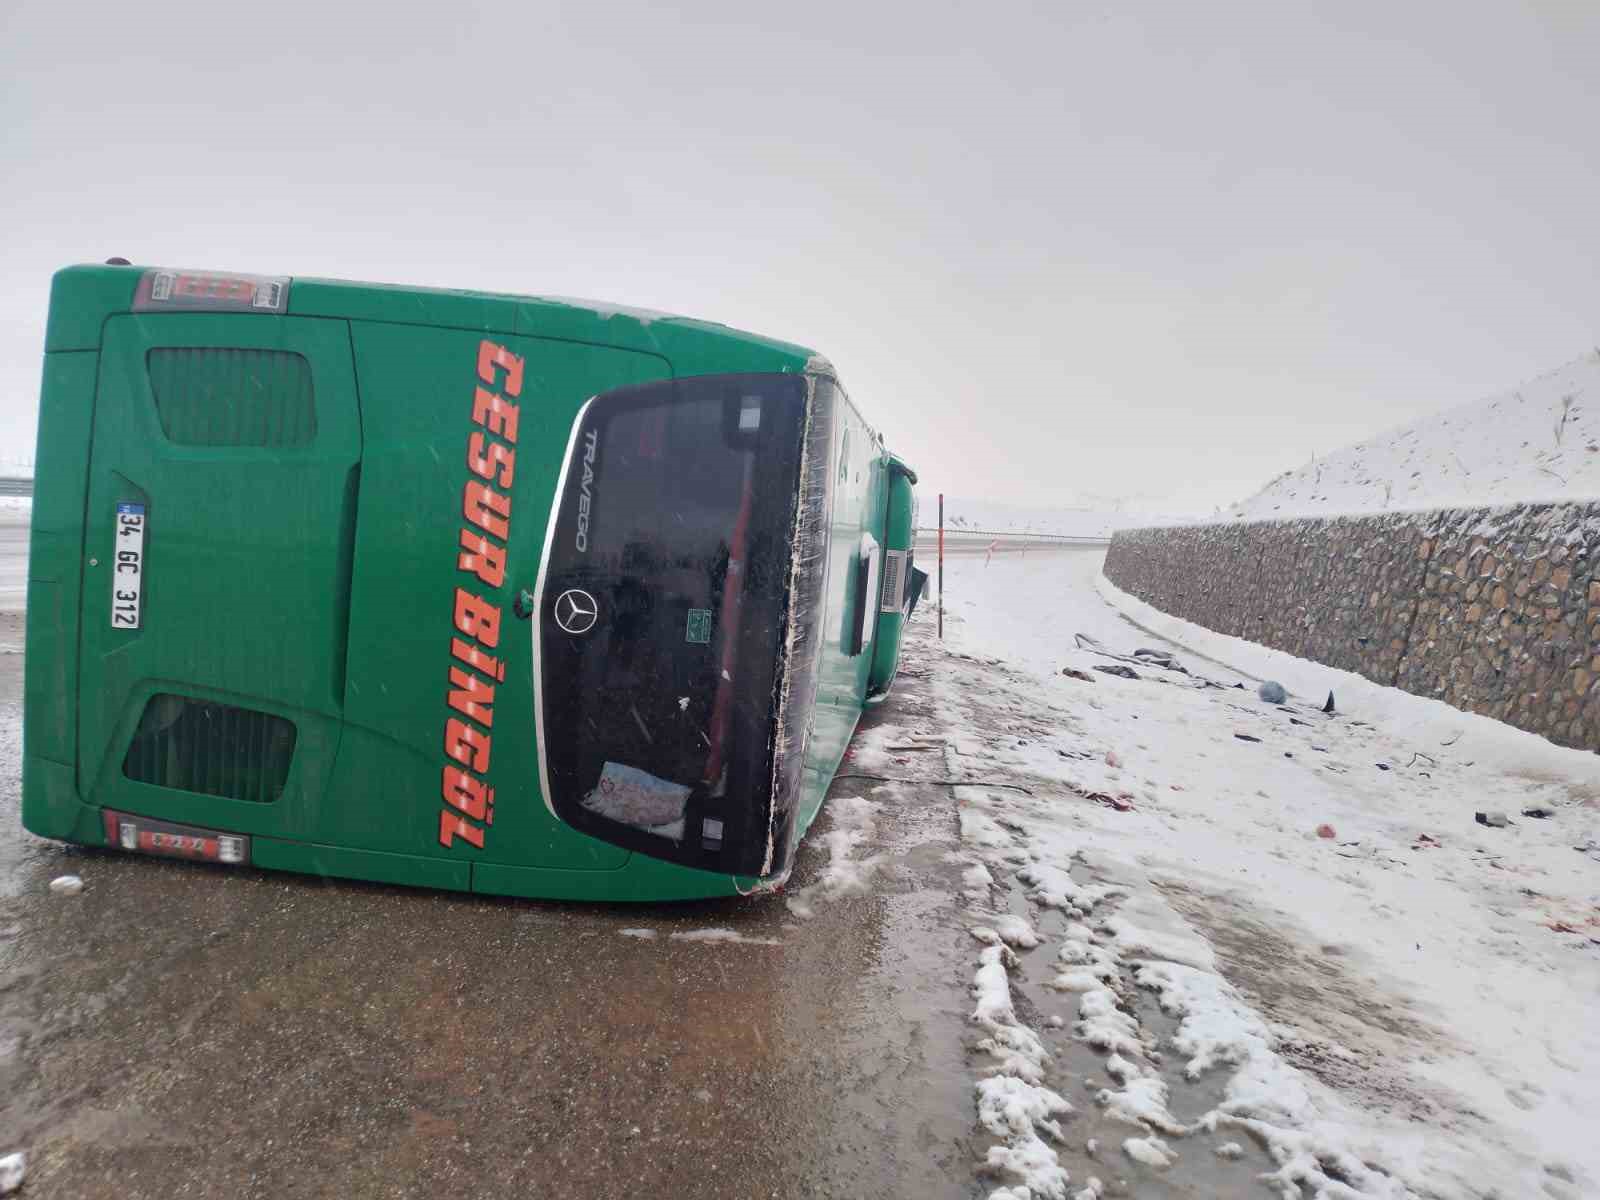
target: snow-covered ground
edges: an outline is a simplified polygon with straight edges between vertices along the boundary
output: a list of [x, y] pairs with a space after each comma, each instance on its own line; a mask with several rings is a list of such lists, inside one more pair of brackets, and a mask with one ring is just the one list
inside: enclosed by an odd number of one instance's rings
[[[939, 744], [945, 776], [984, 782], [956, 789], [973, 941], [975, 1098], [995, 1197], [1209, 1196], [1502, 1198], [1600, 1196], [1600, 894], [1600, 760], [1451, 708], [1172, 620], [1119, 593], [1099, 575], [1099, 552], [952, 561], [946, 565], [946, 643], [931, 641], [931, 620], [913, 622], [939, 705], [932, 727], [872, 730], [861, 752], [885, 757], [891, 744]], [[1142, 648], [1173, 653], [1189, 673], [1113, 658]], [[1288, 687], [1286, 705], [1263, 703], [1255, 688], [1269, 676]], [[1508, 828], [1476, 824], [1476, 811], [1509, 813]]]
[[[1116, 506], [1087, 497], [1074, 504], [1056, 505], [1020, 505], [985, 499], [951, 496], [945, 500], [945, 520], [948, 531], [974, 530], [1001, 533], [1100, 538], [1109, 538], [1117, 529], [1166, 524], [1183, 518], [1160, 513], [1138, 504]], [[918, 516], [921, 528], [937, 528], [937, 499], [924, 493], [921, 500]]]
[[1252, 519], [1459, 506], [1482, 506], [1534, 500], [1600, 496], [1600, 349], [1524, 385], [1426, 418], [1313, 461], [1272, 480], [1259, 493], [1225, 511], [1228, 518]]

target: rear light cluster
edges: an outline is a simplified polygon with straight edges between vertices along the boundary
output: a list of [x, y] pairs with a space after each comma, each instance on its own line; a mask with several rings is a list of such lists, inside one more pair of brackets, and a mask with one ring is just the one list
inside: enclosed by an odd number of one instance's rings
[[247, 835], [231, 834], [116, 812], [108, 809], [103, 811], [104, 829], [107, 843], [129, 851], [159, 856], [237, 865], [248, 864], [250, 857], [250, 839]]
[[282, 315], [287, 309], [290, 278], [210, 272], [155, 269], [141, 275], [132, 306], [135, 311], [171, 311], [180, 310], [245, 311]]

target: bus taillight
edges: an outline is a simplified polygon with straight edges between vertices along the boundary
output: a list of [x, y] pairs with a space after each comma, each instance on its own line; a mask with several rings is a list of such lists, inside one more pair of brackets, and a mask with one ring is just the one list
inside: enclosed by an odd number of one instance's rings
[[249, 837], [160, 821], [108, 810], [102, 815], [107, 843], [131, 852], [241, 866], [249, 861]]
[[290, 281], [288, 277], [271, 277], [233, 273], [156, 269], [147, 271], [141, 277], [132, 305], [134, 311], [174, 311], [178, 310], [247, 311], [279, 315], [286, 311]]

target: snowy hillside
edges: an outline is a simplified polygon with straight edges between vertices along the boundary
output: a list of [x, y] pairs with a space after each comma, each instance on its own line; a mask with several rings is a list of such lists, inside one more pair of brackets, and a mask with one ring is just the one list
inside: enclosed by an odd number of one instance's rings
[[1226, 517], [1248, 519], [1508, 503], [1518, 501], [1600, 496], [1600, 354], [1598, 350], [1514, 390], [1429, 416], [1278, 476], [1252, 497], [1226, 510]]

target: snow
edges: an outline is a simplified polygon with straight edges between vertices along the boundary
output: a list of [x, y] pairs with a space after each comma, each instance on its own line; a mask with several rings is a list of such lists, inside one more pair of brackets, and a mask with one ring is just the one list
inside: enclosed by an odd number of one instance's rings
[[[879, 804], [864, 798], [843, 796], [829, 799], [826, 810], [830, 818], [830, 828], [817, 841], [827, 849], [828, 861], [817, 881], [787, 896], [788, 907], [797, 916], [808, 918], [814, 915], [814, 906], [818, 900], [864, 895], [869, 892], [872, 879], [882, 862], [880, 855], [856, 856], [857, 849], [872, 838], [876, 825], [875, 818]], [[893, 790], [878, 787], [875, 792]]]
[[731, 928], [721, 927], [671, 932], [669, 938], [676, 941], [710, 943], [734, 943], [752, 945], [775, 946], [782, 944], [778, 939], [762, 938], [745, 935]]
[[997, 914], [987, 918], [986, 926], [974, 927], [971, 931], [978, 940], [988, 943], [999, 941], [1016, 948], [1030, 949], [1040, 944], [1040, 940], [1032, 925], [1024, 918], [1011, 914]]
[[650, 928], [625, 928], [618, 931], [623, 936], [643, 940], [653, 940], [658, 936], [657, 931]]
[[[957, 788], [970, 927], [994, 933], [977, 951], [974, 1022], [986, 1033], [973, 1059], [980, 1086], [1062, 1092], [1073, 1053], [1093, 1054], [1108, 1084], [1090, 1086], [1097, 1119], [1132, 1129], [1116, 1135], [1136, 1173], [1175, 1152], [1169, 1175], [1239, 1169], [1266, 1195], [1483, 1200], [1489, 1196], [1600, 1196], [1600, 1151], [1585, 1115], [1600, 1110], [1600, 881], [1594, 857], [1573, 847], [1600, 847], [1600, 761], [1492, 721], [1171, 619], [1121, 594], [1100, 576], [1098, 551], [946, 561], [946, 656], [935, 649], [934, 684], [950, 775], [1026, 786], [1028, 793], [977, 786]], [[1149, 646], [1173, 653], [1194, 675], [1143, 668], [1138, 681], [1099, 675], [1092, 686], [1059, 673], [1108, 661], [1075, 643], [1081, 631], [1118, 654]], [[1031, 1140], [1010, 1132], [1003, 1149], [1067, 1172], [1071, 1152], [1035, 1123]], [[1536, 803], [1556, 815], [1492, 830], [1473, 823], [1474, 810], [1520, 811]], [[999, 931], [1008, 895], [1041, 945], [1011, 949]], [[1285, 685], [1290, 713], [1259, 700], [1255, 684], [1270, 677]], [[1230, 1166], [1248, 1143], [1221, 1139], [1186, 1157], [1185, 1142], [1247, 1132], [1254, 1160]], [[1048, 1045], [1050, 998], [1076, 1014]], [[1130, 794], [1136, 807], [1117, 812], [1091, 796]], [[1339, 696], [1336, 715], [1319, 712], [1328, 689]], [[1036, 1029], [1018, 1015], [1040, 1011]]]
[[1064, 1135], [1056, 1117], [1071, 1114], [1072, 1106], [1055, 1092], [1006, 1076], [996, 1076], [978, 1082], [979, 1122], [985, 1128], [1008, 1143], [988, 1156], [989, 1167], [1019, 1179], [1023, 1185], [1042, 1195], [1063, 1195], [1068, 1180], [1057, 1164], [1054, 1153], [1040, 1138], [1041, 1133], [1060, 1143]]
[[82, 879], [75, 875], [63, 875], [50, 880], [49, 889], [54, 893], [65, 895], [77, 895], [83, 890], [83, 883]]
[[0, 1157], [0, 1195], [10, 1194], [22, 1186], [26, 1177], [26, 1155], [21, 1152], [13, 1152]]
[[992, 1075], [977, 1082], [979, 1121], [1003, 1142], [989, 1148], [984, 1164], [990, 1173], [1015, 1180], [1016, 1187], [998, 1189], [989, 1197], [1016, 1196], [1027, 1200], [1035, 1196], [1064, 1200], [1070, 1179], [1053, 1148], [1040, 1136], [1041, 1132], [1059, 1143], [1063, 1135], [1056, 1117], [1072, 1113], [1072, 1105], [1057, 1093], [1039, 1085], [1050, 1054], [1037, 1034], [1016, 1019], [1006, 970], [1017, 961], [1010, 948], [998, 943], [985, 946], [972, 988], [977, 1002], [971, 1018], [987, 1035], [977, 1045], [993, 1058]]
[[1177, 1160], [1177, 1156], [1163, 1140], [1153, 1136], [1145, 1138], [1128, 1138], [1123, 1143], [1123, 1149], [1128, 1156], [1138, 1162], [1160, 1169], [1168, 1167]]
[[1225, 511], [1228, 518], [1255, 519], [1454, 507], [1476, 507], [1537, 500], [1568, 500], [1600, 496], [1600, 353], [1600, 349], [1520, 387], [1433, 415], [1310, 462], [1271, 481], [1255, 495]]

